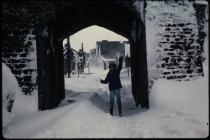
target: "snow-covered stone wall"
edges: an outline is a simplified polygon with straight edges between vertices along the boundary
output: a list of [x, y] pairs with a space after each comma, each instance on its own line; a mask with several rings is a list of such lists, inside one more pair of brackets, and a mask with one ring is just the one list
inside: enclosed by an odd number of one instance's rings
[[9, 126], [11, 122], [13, 125], [12, 121], [17, 118], [17, 116], [25, 114], [33, 113], [38, 112], [38, 105], [37, 98], [37, 94], [35, 94], [31, 96], [25, 95], [21, 92], [21, 88], [19, 87], [18, 82], [14, 74], [12, 73], [10, 68], [3, 63], [2, 64], [2, 123], [3, 129], [8, 126]]
[[9, 50], [3, 53], [2, 54], [2, 59], [5, 64], [9, 67], [17, 79], [18, 83], [21, 88], [23, 93], [31, 95], [30, 94], [35, 90], [37, 90], [37, 84], [36, 80], [37, 74], [37, 63], [36, 46], [36, 42], [34, 39], [35, 36], [30, 34], [30, 35], [27, 36], [25, 43], [30, 43], [30, 47], [18, 48], [14, 50]]
[[21, 93], [18, 85], [17, 80], [12, 73], [8, 67], [3, 63], [2, 64], [2, 124], [3, 128], [5, 126], [14, 119], [13, 109], [14, 107], [14, 103], [16, 100], [16, 96]]
[[203, 47], [198, 42], [198, 28], [195, 9], [193, 7], [193, 2], [185, 1], [175, 1], [177, 2], [169, 1], [171, 2], [163, 1], [147, 1], [145, 20], [146, 28], [147, 47], [148, 59], [148, 67], [154, 66], [158, 68], [160, 72], [160, 78], [172, 79], [179, 80], [190, 80], [203, 75], [202, 62], [202, 53]]

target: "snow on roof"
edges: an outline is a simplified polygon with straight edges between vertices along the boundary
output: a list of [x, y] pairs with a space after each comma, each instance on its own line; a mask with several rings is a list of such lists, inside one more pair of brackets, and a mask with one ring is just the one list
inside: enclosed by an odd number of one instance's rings
[[196, 0], [195, 3], [198, 4], [203, 4], [208, 5], [208, 1], [204, 0]]

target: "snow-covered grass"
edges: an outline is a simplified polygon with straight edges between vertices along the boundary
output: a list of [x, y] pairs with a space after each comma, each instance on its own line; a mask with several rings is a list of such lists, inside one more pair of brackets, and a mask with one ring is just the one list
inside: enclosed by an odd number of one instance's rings
[[123, 113], [123, 117], [118, 116], [117, 104], [115, 99], [114, 117], [109, 114], [109, 96], [108, 85], [104, 85], [99, 83], [100, 78], [105, 78], [107, 71], [97, 68], [91, 69], [91, 74], [81, 74], [79, 78], [76, 75], [71, 78], [65, 78], [66, 94], [66, 98], [61, 103], [58, 108], [29, 114], [18, 118], [8, 125], [3, 132], [4, 136], [8, 138], [164, 138], [168, 137], [179, 138], [193, 138], [191, 137], [203, 138], [209, 136], [208, 103], [208, 67], [205, 67], [205, 76], [193, 81], [183, 82], [164, 80], [159, 79], [155, 81], [150, 94], [150, 109], [145, 111], [140, 108], [136, 108], [131, 91], [130, 78], [127, 77], [127, 70], [123, 69], [121, 73], [121, 78], [123, 86], [121, 90]]

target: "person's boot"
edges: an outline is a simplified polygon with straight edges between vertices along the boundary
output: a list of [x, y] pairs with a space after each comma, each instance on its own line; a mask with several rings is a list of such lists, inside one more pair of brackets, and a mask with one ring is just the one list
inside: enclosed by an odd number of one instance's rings
[[122, 117], [122, 109], [119, 109], [119, 116]]
[[113, 108], [110, 108], [110, 113], [112, 117], [113, 115]]

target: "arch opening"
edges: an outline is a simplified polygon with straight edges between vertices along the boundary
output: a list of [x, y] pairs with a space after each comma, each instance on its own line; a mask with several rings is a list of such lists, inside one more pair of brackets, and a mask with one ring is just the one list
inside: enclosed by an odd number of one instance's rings
[[[81, 30], [74, 34], [64, 39], [63, 44], [64, 49], [68, 47], [70, 48], [72, 57], [67, 55], [67, 51], [64, 52], [64, 66], [65, 96], [71, 97], [71, 101], [75, 101], [78, 97], [83, 98], [85, 97], [85, 100], [90, 99], [91, 102], [105, 112], [108, 112], [107, 108], [108, 108], [107, 104], [109, 97], [110, 92], [107, 85], [100, 84], [100, 79], [104, 79], [109, 71], [109, 64], [114, 63], [119, 64], [119, 57], [122, 56], [124, 57], [123, 65], [120, 76], [122, 85], [121, 93], [121, 97], [123, 109], [128, 115], [133, 114], [128, 109], [135, 105], [132, 95], [131, 77], [130, 58], [130, 45], [128, 39], [122, 36], [102, 27], [96, 26], [98, 25], [93, 25]], [[82, 49], [85, 54], [81, 57], [79, 57], [79, 53]], [[83, 64], [83, 58], [84, 56], [85, 60]]]
[[[38, 53], [38, 78], [39, 92], [40, 110], [57, 106], [60, 101], [65, 98], [64, 83], [64, 77], [63, 46], [63, 39], [72, 34], [86, 27], [93, 25], [97, 25], [103, 27], [116, 33], [126, 37], [129, 40], [131, 48], [130, 50], [131, 56], [131, 66], [132, 88], [132, 93], [135, 100], [136, 106], [139, 106], [149, 108], [148, 95], [147, 63], [146, 54], [145, 28], [143, 23], [135, 10], [131, 10], [131, 8], [121, 6], [113, 5], [110, 8], [110, 5], [101, 5], [95, 8], [92, 7], [93, 5], [86, 6], [76, 9], [72, 7], [65, 8], [61, 10], [56, 13], [56, 20], [47, 22], [44, 27], [48, 27], [48, 31], [51, 36], [50, 40], [46, 40], [39, 35], [37, 43], [38, 47], [37, 49]], [[51, 50], [52, 54], [45, 55], [48, 50]], [[40, 28], [40, 32], [46, 29], [44, 28]], [[54, 88], [50, 89], [47, 89], [49, 86]], [[49, 99], [49, 103], [44, 102]], [[43, 74], [43, 71], [47, 73]], [[43, 80], [44, 78], [47, 82]], [[40, 47], [45, 46], [47, 47]]]

